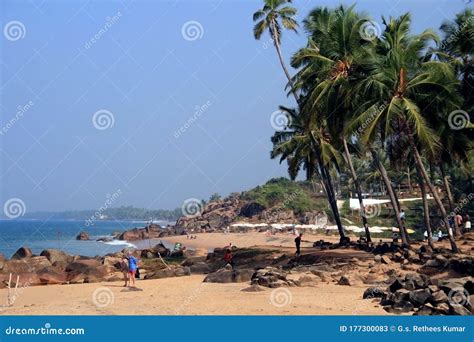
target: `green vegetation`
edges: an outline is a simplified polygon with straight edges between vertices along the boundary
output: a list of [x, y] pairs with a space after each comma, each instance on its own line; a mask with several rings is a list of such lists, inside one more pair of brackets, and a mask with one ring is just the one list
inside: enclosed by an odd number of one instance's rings
[[[410, 12], [397, 17], [375, 20], [351, 7], [340, 6], [333, 8], [315, 7], [302, 22], [307, 39], [306, 45], [295, 52], [291, 59], [291, 65], [296, 71], [292, 77], [282, 59], [280, 44], [283, 28], [295, 31], [298, 26], [296, 10], [288, 5], [290, 0], [264, 0], [264, 8], [254, 13], [254, 37], [260, 39], [264, 31], [268, 30], [276, 49], [284, 73], [288, 80], [286, 93], [294, 95], [296, 108], [280, 107], [280, 111], [287, 117], [287, 125], [272, 136], [273, 149], [271, 157], [287, 163], [290, 178], [295, 179], [300, 171], [304, 171], [307, 179], [321, 184], [342, 242], [346, 240], [336, 199], [343, 193], [356, 193], [360, 206], [359, 214], [364, 226], [367, 240], [371, 239], [369, 225], [381, 220], [380, 213], [375, 219], [366, 213], [362, 204], [363, 194], [376, 186], [390, 199], [393, 220], [398, 225], [403, 243], [408, 244], [406, 228], [421, 226], [420, 232], [427, 231], [429, 244], [433, 246], [432, 230], [442, 226], [449, 237], [452, 251], [457, 252], [455, 237], [461, 234], [461, 229], [454, 223], [454, 229], [447, 229], [450, 213], [459, 211], [465, 213], [472, 209], [474, 136], [471, 114], [474, 108], [474, 69], [473, 60], [474, 12], [468, 8], [440, 27], [442, 38], [429, 28], [416, 35], [412, 33]], [[400, 218], [401, 185], [407, 180], [408, 192], [422, 198], [421, 203], [410, 203], [419, 214], [403, 222]], [[263, 203], [269, 203], [283, 191], [277, 187], [268, 187], [253, 194], [253, 198]], [[312, 202], [303, 200], [297, 207], [304, 207]], [[347, 206], [341, 212], [349, 215]], [[435, 199], [428, 202], [427, 195]]]
[[285, 178], [277, 178], [269, 180], [266, 184], [254, 188], [241, 194], [241, 199], [255, 202], [267, 208], [277, 206], [281, 206], [287, 209], [291, 209], [296, 213], [301, 213], [313, 211], [326, 211], [328, 207], [324, 199], [316, 197], [312, 185], [308, 182], [295, 182]]
[[[140, 208], [136, 208], [132, 206], [123, 206], [116, 208], [108, 208], [101, 212], [105, 219], [112, 220], [134, 220], [147, 221], [151, 219], [158, 220], [163, 220], [174, 221], [182, 215], [181, 209], [179, 208], [172, 210], [167, 210], [159, 209], [155, 210]], [[34, 212], [25, 214], [24, 218], [45, 219], [49, 219], [82, 220], [86, 220], [95, 215], [98, 210], [82, 210], [80, 211], [48, 212]]]

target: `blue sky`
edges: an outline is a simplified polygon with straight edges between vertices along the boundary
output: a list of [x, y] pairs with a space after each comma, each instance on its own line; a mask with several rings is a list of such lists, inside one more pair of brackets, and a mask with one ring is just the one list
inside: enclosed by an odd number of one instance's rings
[[[261, 1], [48, 1], [5, 0], [0, 3], [0, 17], [3, 34], [0, 38], [1, 84], [0, 184], [1, 204], [11, 198], [21, 198], [28, 211], [98, 208], [112, 194], [121, 191], [112, 206], [129, 205], [151, 208], [175, 208], [189, 197], [206, 198], [213, 193], [226, 194], [251, 188], [273, 177], [286, 175], [285, 166], [269, 159], [271, 127], [270, 117], [280, 104], [292, 104], [283, 91], [285, 81], [268, 35], [255, 42], [252, 33], [252, 13], [261, 6]], [[438, 28], [442, 21], [451, 18], [465, 7], [467, 0], [442, 0], [392, 1], [358, 1], [356, 9], [367, 12], [380, 23], [380, 15], [395, 16], [410, 10], [413, 16], [413, 30], [418, 32], [427, 27]], [[286, 58], [304, 44], [304, 34], [284, 33], [283, 52]], [[333, 6], [340, 2], [295, 0], [300, 21], [314, 5]]]

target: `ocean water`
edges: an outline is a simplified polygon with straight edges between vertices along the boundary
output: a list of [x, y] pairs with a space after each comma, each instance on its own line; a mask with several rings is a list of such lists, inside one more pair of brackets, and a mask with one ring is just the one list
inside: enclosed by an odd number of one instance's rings
[[[115, 240], [108, 242], [100, 242], [95, 240], [101, 237], [106, 237], [115, 232], [120, 232], [131, 229], [136, 227], [141, 228], [145, 226], [145, 222], [139, 221], [96, 221], [93, 226], [86, 227], [84, 220], [16, 220], [0, 220], [0, 253], [9, 258], [14, 254], [17, 249], [23, 246], [31, 248], [34, 254], [40, 254], [42, 250], [50, 248], [62, 250], [70, 254], [78, 255], [91, 256], [103, 255], [119, 251], [127, 247], [136, 247], [133, 242]], [[90, 235], [91, 241], [78, 241], [74, 238], [82, 231], [86, 231]], [[169, 222], [156, 222], [165, 227]]]

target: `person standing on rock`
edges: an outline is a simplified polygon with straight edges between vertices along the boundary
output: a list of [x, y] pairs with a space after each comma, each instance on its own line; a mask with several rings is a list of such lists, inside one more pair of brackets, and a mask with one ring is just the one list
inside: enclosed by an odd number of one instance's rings
[[137, 264], [137, 259], [133, 256], [132, 252], [129, 252], [128, 257], [129, 277], [129, 286], [134, 287], [135, 287], [135, 275], [138, 267]]
[[227, 248], [224, 255], [224, 259], [225, 263], [226, 263], [224, 267], [228, 265], [230, 265], [234, 270], [234, 265], [235, 265], [233, 261], [233, 256], [230, 248]]
[[302, 234], [300, 234], [295, 238], [294, 242], [295, 240], [296, 250], [296, 256], [299, 257], [301, 253], [300, 249]]

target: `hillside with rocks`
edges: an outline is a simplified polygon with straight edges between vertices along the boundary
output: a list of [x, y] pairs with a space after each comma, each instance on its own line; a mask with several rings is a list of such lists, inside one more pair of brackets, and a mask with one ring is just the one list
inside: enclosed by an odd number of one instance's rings
[[305, 224], [314, 223], [318, 215], [326, 216], [328, 211], [325, 200], [320, 192], [319, 187], [313, 188], [313, 185], [307, 182], [293, 182], [283, 178], [271, 180], [263, 185], [238, 194], [233, 194], [224, 199], [215, 200], [202, 206], [200, 211], [193, 215], [185, 215], [177, 220], [176, 227], [177, 231], [190, 230], [197, 232], [209, 232], [221, 230], [236, 222], [242, 222], [255, 223], [264, 222], [269, 224], [273, 223], [290, 222]]

